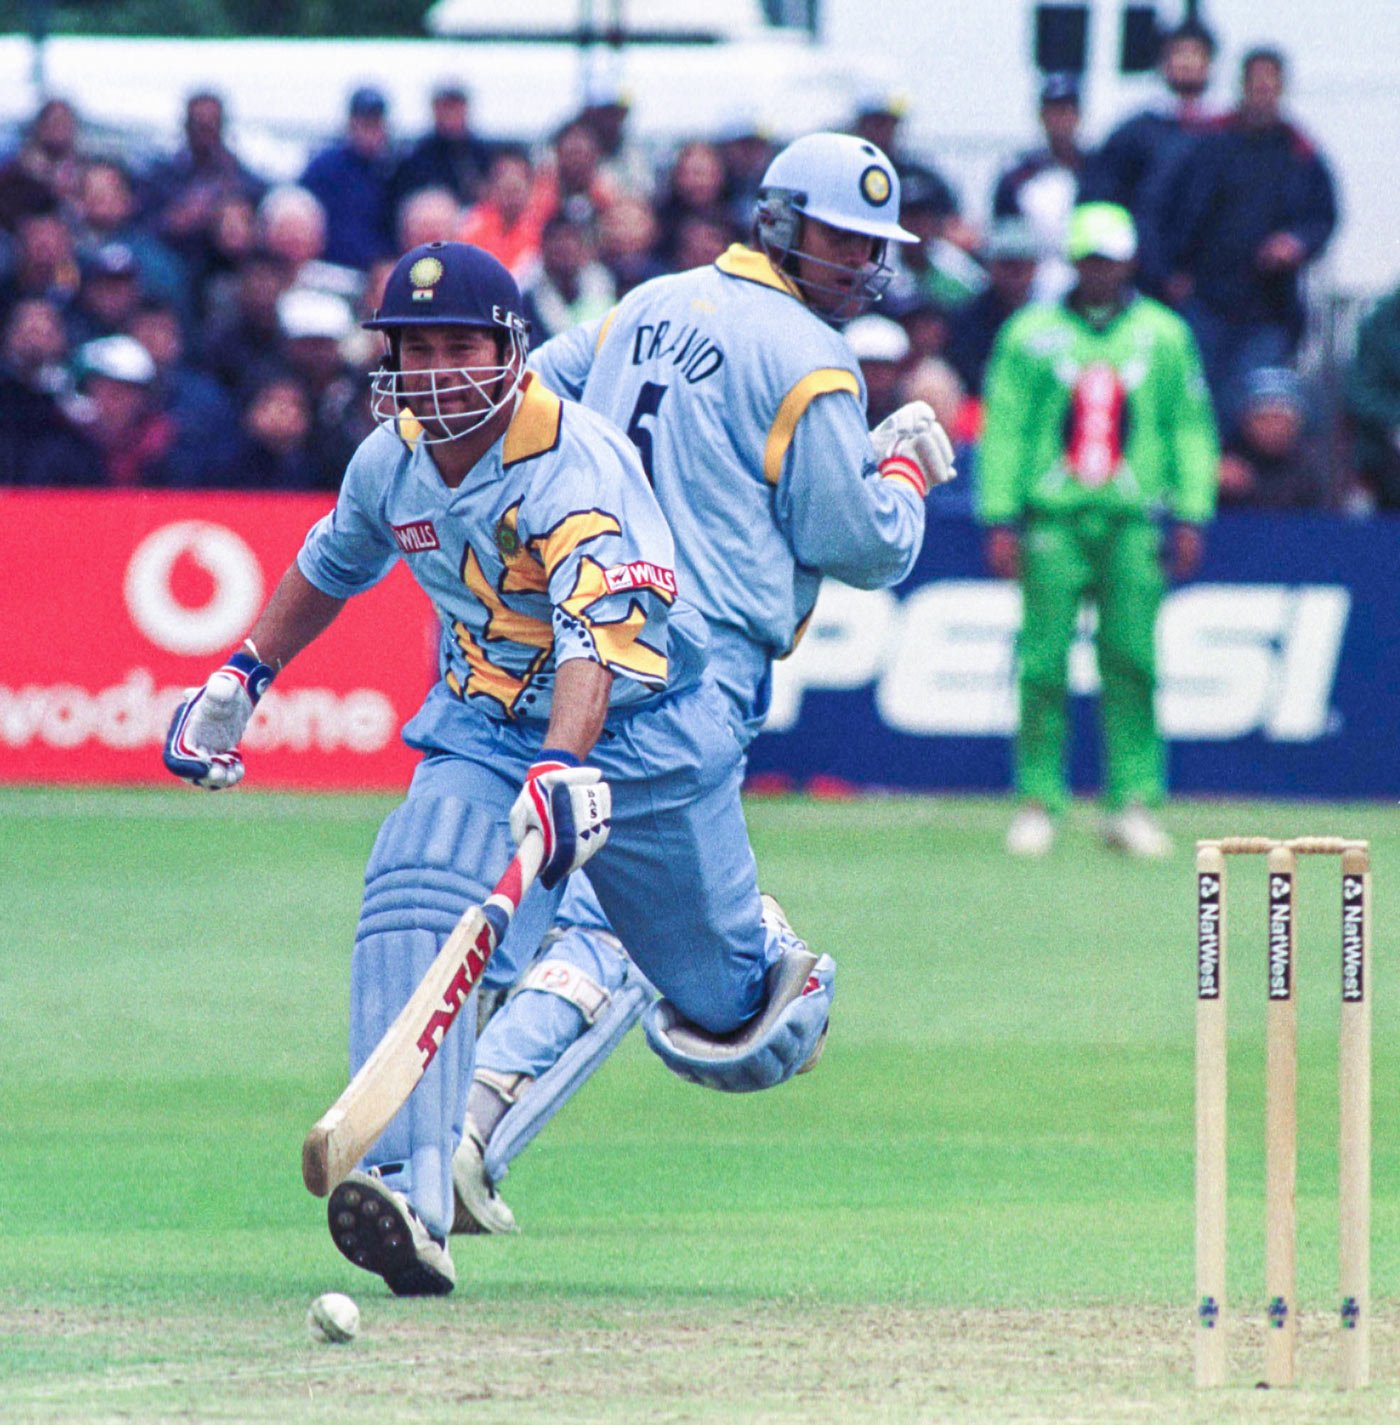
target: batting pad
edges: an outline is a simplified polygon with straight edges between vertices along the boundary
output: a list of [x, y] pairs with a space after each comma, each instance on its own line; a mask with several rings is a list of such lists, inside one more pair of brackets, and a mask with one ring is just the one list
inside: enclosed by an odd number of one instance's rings
[[774, 1087], [812, 1064], [823, 1043], [834, 991], [835, 965], [830, 955], [815, 956], [804, 948], [788, 947], [768, 971], [768, 1001], [762, 1013], [731, 1035], [713, 1036], [685, 1021], [666, 999], [659, 1000], [646, 1011], [642, 1023], [650, 1047], [673, 1072], [687, 1081], [725, 1092], [750, 1092]]
[[[371, 1053], [421, 979], [464, 910], [481, 899], [490, 887], [482, 880], [501, 856], [499, 828], [494, 821], [455, 798], [425, 796], [411, 799], [391, 813], [382, 825], [366, 870], [366, 884], [352, 960], [350, 1004], [350, 1055], [352, 1075]], [[452, 1025], [419, 1084], [361, 1165], [379, 1167], [393, 1187], [405, 1194], [431, 1234], [446, 1237], [453, 1218], [451, 1159], [462, 1130], [474, 1048], [475, 1002], [474, 994]]]
[[[506, 1175], [509, 1165], [614, 1050], [656, 993], [608, 933], [574, 928], [558, 938], [528, 972], [515, 993], [489, 1023], [477, 1049], [480, 1065], [504, 1072], [529, 1072], [535, 1081], [508, 1110], [490, 1137], [484, 1160], [486, 1174], [495, 1183]], [[522, 1067], [522, 1054], [530, 1060]]]

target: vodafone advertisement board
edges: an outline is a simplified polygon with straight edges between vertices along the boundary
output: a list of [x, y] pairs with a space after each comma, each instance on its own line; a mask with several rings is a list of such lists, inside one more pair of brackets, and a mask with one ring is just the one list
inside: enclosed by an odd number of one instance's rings
[[[187, 687], [201, 683], [242, 640], [312, 525], [334, 503], [330, 495], [264, 495], [202, 492], [0, 491], [0, 781], [59, 783], [165, 782], [160, 752], [171, 713]], [[251, 785], [271, 788], [404, 789], [417, 758], [398, 736], [436, 676], [436, 621], [425, 598], [401, 564], [375, 589], [350, 601], [332, 627], [307, 649], [263, 699], [242, 742]]]

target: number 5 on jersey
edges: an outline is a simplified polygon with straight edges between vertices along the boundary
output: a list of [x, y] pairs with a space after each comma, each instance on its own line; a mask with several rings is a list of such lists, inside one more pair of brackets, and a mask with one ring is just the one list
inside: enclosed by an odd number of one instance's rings
[[652, 433], [642, 422], [657, 415], [661, 402], [668, 389], [666, 385], [646, 381], [641, 388], [626, 433], [638, 450], [647, 479], [654, 486], [654, 455]]

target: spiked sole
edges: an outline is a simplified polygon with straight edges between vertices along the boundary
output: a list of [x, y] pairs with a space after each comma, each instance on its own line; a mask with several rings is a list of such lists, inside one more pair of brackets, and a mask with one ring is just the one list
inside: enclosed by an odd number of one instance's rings
[[411, 1229], [400, 1204], [390, 1195], [389, 1190], [356, 1175], [335, 1187], [328, 1201], [328, 1221], [333, 1241], [345, 1257], [360, 1268], [381, 1275], [396, 1296], [446, 1295], [454, 1289], [453, 1280], [419, 1258]]

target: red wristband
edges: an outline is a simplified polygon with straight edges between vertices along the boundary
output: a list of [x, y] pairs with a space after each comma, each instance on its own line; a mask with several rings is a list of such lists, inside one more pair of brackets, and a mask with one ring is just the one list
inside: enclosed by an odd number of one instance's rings
[[879, 464], [878, 470], [882, 477], [902, 480], [909, 484], [921, 498], [927, 496], [927, 482], [921, 469], [917, 463], [908, 457], [899, 455], [894, 455], [887, 458]]

